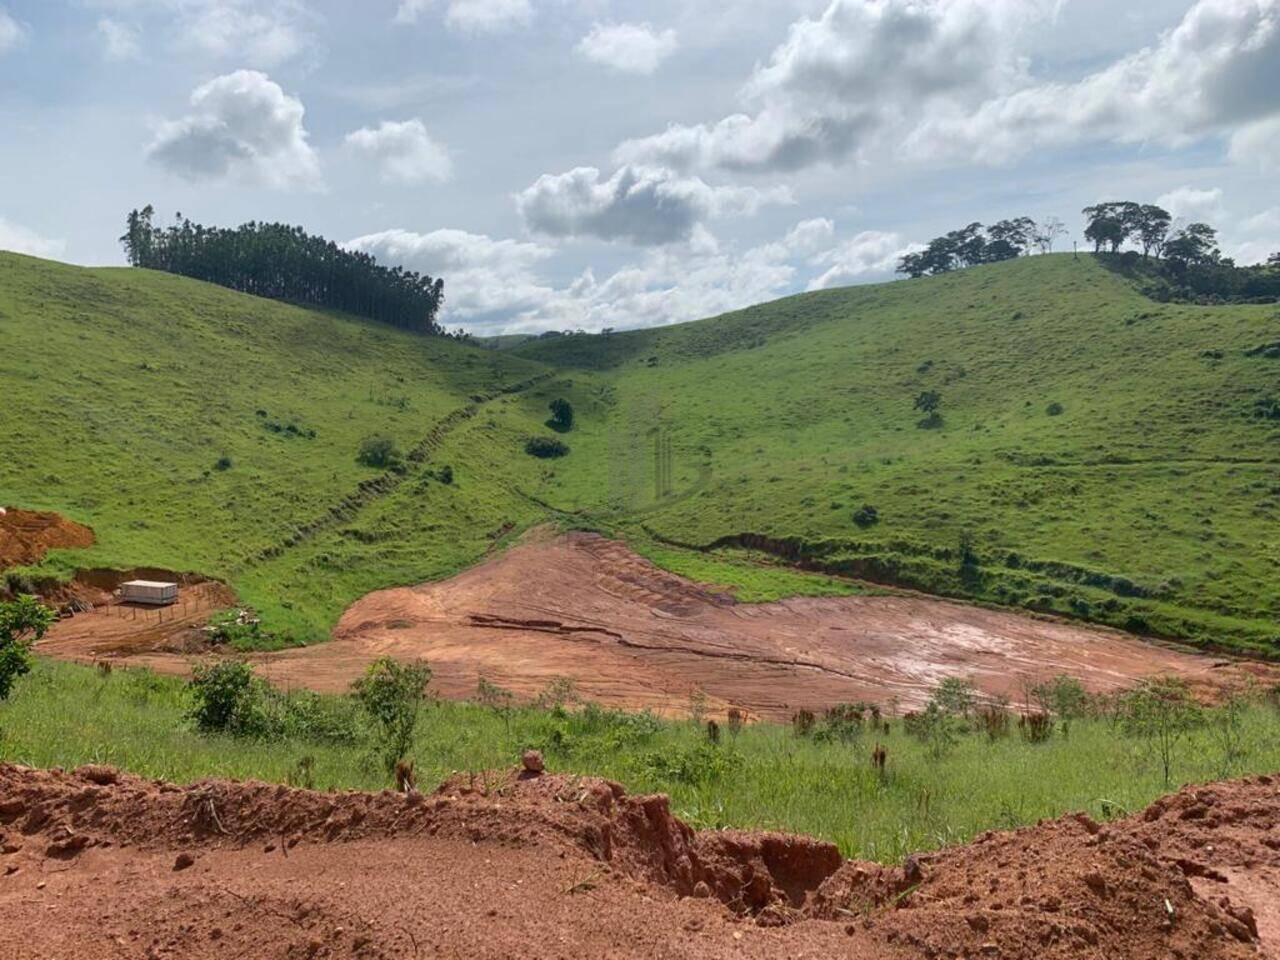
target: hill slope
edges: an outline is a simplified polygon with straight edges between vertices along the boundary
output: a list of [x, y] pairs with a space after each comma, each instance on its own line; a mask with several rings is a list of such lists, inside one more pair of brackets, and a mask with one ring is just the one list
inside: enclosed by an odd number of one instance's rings
[[[761, 556], [949, 594], [1047, 610], [1175, 637], [1273, 652], [1280, 629], [1277, 421], [1266, 417], [1280, 388], [1280, 360], [1254, 348], [1280, 340], [1275, 306], [1204, 307], [1155, 304], [1089, 257], [1039, 256], [930, 279], [804, 294], [706, 321], [622, 334], [539, 338], [502, 351], [484, 350], [245, 296], [189, 280], [140, 270], [90, 270], [0, 254], [0, 384], [0, 502], [59, 511], [94, 528], [99, 542], [89, 551], [51, 553], [43, 568], [151, 565], [224, 577], [275, 626], [306, 640], [321, 639], [347, 604], [369, 590], [443, 576], [476, 561], [510, 534], [547, 519], [622, 533], [661, 564], [702, 579], [747, 585], [753, 598], [833, 585], [770, 574]], [[570, 399], [577, 413], [567, 458], [542, 462], [522, 452], [557, 395]], [[368, 435], [391, 436], [410, 457], [405, 475], [384, 473], [355, 463], [357, 445]], [[924, 429], [914, 400], [935, 392], [941, 424]], [[437, 479], [447, 463], [456, 482]]]
[[[514, 353], [593, 377], [611, 404], [607, 422], [574, 440], [581, 470], [556, 477], [549, 499], [566, 509], [611, 507], [615, 521], [685, 545], [746, 544], [830, 569], [944, 592], [1057, 611], [1184, 638], [1229, 641], [1271, 651], [1280, 632], [1278, 481], [1280, 422], [1266, 417], [1280, 391], [1280, 361], [1254, 348], [1280, 340], [1280, 317], [1275, 306], [1204, 307], [1154, 303], [1089, 257], [1056, 256], [1029, 258], [928, 279], [805, 294], [699, 323], [600, 337], [570, 336], [529, 341]], [[674, 497], [655, 500], [657, 434], [671, 449]], [[914, 399], [930, 390], [940, 396], [941, 427], [924, 429]]]
[[[483, 410], [507, 409], [503, 390], [524, 386], [541, 374], [536, 363], [236, 293], [184, 278], [144, 270], [80, 268], [0, 253], [0, 385], [0, 502], [59, 511], [94, 528], [98, 541], [90, 550], [51, 554], [43, 568], [64, 574], [77, 567], [147, 565], [226, 578], [277, 627], [304, 639], [321, 639], [346, 604], [371, 589], [447, 574], [480, 558], [498, 532], [534, 517], [491, 479], [491, 448], [501, 447], [506, 428], [511, 451], [518, 451], [522, 426], [507, 416], [479, 452], [466, 440]], [[411, 461], [404, 476], [360, 465], [355, 458], [362, 439], [376, 434], [392, 438]], [[506, 475], [518, 478], [527, 468], [523, 456], [504, 465]], [[448, 463], [456, 479], [447, 485], [428, 475]]]

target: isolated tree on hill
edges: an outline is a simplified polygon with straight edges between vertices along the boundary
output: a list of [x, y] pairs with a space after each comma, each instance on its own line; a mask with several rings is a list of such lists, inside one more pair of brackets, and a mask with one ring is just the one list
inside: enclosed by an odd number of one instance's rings
[[1032, 237], [1032, 243], [1041, 254], [1051, 253], [1057, 238], [1066, 235], [1067, 231], [1066, 227], [1062, 220], [1056, 217], [1050, 216], [1041, 221], [1037, 224]]
[[570, 403], [562, 398], [557, 398], [548, 405], [552, 415], [545, 425], [558, 432], [564, 433], [572, 429], [574, 421], [574, 412]]
[[1269, 257], [1267, 261], [1268, 266], [1274, 269], [1280, 269], [1280, 252], [1276, 252]]

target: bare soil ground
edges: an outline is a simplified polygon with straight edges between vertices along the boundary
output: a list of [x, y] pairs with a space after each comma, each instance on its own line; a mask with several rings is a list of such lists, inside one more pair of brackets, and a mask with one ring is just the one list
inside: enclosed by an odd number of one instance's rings
[[94, 545], [94, 535], [91, 529], [67, 519], [56, 513], [9, 508], [0, 517], [0, 572], [9, 567], [35, 564], [42, 560], [49, 549], [82, 549]]
[[829, 843], [778, 834], [694, 832], [670, 813], [665, 797], [628, 797], [618, 785], [597, 779], [508, 773], [448, 782], [432, 795], [316, 793], [263, 784], [202, 781], [183, 788], [92, 766], [69, 773], [0, 765], [0, 956], [17, 958], [192, 957], [657, 957], [1039, 958], [1190, 959], [1280, 957], [1275, 905], [1280, 901], [1280, 781], [1266, 777], [1185, 789], [1131, 818], [1102, 825], [1077, 814], [888, 866], [841, 859]]
[[[433, 688], [443, 697], [471, 698], [481, 677], [531, 699], [558, 677], [570, 677], [583, 697], [606, 705], [684, 715], [695, 690], [706, 694], [713, 714], [735, 707], [762, 719], [787, 719], [798, 708], [822, 709], [835, 703], [859, 700], [917, 706], [943, 676], [969, 675], [983, 691], [1021, 701], [1025, 686], [1063, 672], [1079, 677], [1092, 691], [1120, 688], [1153, 673], [1180, 673], [1207, 692], [1238, 684], [1252, 673], [1262, 678], [1280, 675], [1275, 666], [1222, 660], [1104, 630], [914, 595], [805, 598], [751, 605], [664, 571], [620, 544], [590, 533], [530, 541], [446, 581], [371, 593], [344, 612], [330, 643], [253, 657], [259, 672], [281, 685], [344, 692], [376, 657], [427, 658], [434, 672]], [[183, 674], [191, 664], [169, 632], [191, 624], [143, 624], [100, 611], [57, 624], [38, 648], [42, 653], [84, 661], [107, 658]]]

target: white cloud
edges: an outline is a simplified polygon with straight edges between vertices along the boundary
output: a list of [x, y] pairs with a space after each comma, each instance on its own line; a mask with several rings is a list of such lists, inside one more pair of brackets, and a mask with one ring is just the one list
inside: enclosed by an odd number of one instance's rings
[[213, 180], [230, 176], [278, 188], [299, 187], [318, 189], [322, 184], [318, 158], [310, 146], [303, 122], [305, 110], [301, 101], [288, 95], [262, 72], [242, 70], [216, 78], [196, 88], [190, 99], [192, 112], [182, 118], [161, 124], [146, 152], [149, 158], [167, 170], [192, 181]]
[[428, 182], [444, 182], [452, 176], [452, 162], [445, 148], [430, 137], [421, 119], [400, 122], [384, 121], [376, 128], [362, 128], [347, 135], [343, 142], [354, 154], [377, 165], [381, 178], [386, 182], [412, 185]]
[[[532, 20], [533, 10], [530, 0], [448, 0], [445, 4], [444, 20], [449, 27], [456, 30], [474, 32], [494, 32], [528, 24]], [[425, 12], [437, 5], [436, 0], [401, 0], [394, 21], [401, 23], [416, 23]]]
[[178, 8], [180, 14], [177, 30], [182, 43], [213, 57], [236, 60], [257, 67], [273, 67], [313, 49], [319, 45], [315, 30], [315, 16], [302, 0], [166, 0]]
[[1229, 156], [1232, 161], [1240, 164], [1256, 166], [1265, 172], [1280, 172], [1280, 115], [1247, 125], [1234, 132], [1229, 143]]
[[648, 23], [597, 24], [579, 41], [576, 51], [588, 60], [622, 72], [648, 75], [653, 73], [662, 62], [674, 52], [678, 44], [676, 33], [670, 29], [658, 32]]
[[1182, 186], [1160, 195], [1156, 200], [1156, 205], [1164, 208], [1176, 218], [1213, 224], [1221, 223], [1224, 215], [1223, 200], [1223, 192], [1221, 188], [1198, 188], [1190, 186]]
[[809, 282], [808, 289], [814, 290], [850, 284], [872, 277], [887, 279], [891, 278], [899, 260], [904, 254], [922, 249], [920, 244], [906, 244], [900, 235], [894, 232], [865, 231], [812, 258], [810, 263], [828, 268]]
[[24, 45], [28, 41], [30, 34], [29, 28], [9, 14], [5, 8], [0, 7], [0, 55]]
[[766, 191], [747, 187], [711, 186], [696, 177], [681, 177], [665, 169], [622, 167], [610, 179], [601, 181], [601, 172], [595, 167], [580, 167], [563, 174], [545, 174], [515, 197], [518, 209], [530, 231], [554, 237], [592, 237], [608, 241], [618, 240], [649, 246], [688, 240], [702, 221], [713, 217], [754, 214], [763, 204], [791, 202], [791, 195], [785, 187]]
[[46, 258], [57, 258], [62, 256], [66, 247], [65, 240], [46, 238], [25, 227], [0, 217], [0, 249]]
[[103, 57], [110, 61], [124, 61], [138, 58], [141, 52], [140, 38], [137, 30], [129, 25], [105, 17], [98, 20], [97, 31], [102, 44]]
[[554, 292], [536, 276], [535, 268], [552, 254], [551, 250], [538, 244], [508, 239], [496, 240], [487, 236], [449, 228], [423, 234], [398, 229], [357, 237], [343, 246], [371, 254], [381, 262], [401, 265], [445, 280], [445, 317], [450, 320], [477, 321], [483, 326], [485, 318], [508, 319], [512, 314], [535, 308], [545, 302]]
[[618, 162], [661, 164], [679, 169], [712, 168], [763, 172], [793, 170], [821, 162], [836, 163], [863, 152], [895, 128], [931, 107], [972, 105], [1025, 80], [1026, 62], [1016, 54], [1016, 41], [1027, 24], [1044, 16], [1052, 7], [1046, 0], [944, 0], [932, 4], [913, 0], [833, 0], [820, 17], [802, 19], [792, 25], [788, 39], [774, 51], [769, 62], [757, 69], [741, 93], [746, 110], [712, 123], [690, 126], [673, 125], [661, 134], [623, 143], [616, 152]]
[[1248, 218], [1243, 225], [1244, 230], [1252, 234], [1268, 233], [1274, 236], [1280, 236], [1280, 206], [1275, 206], [1264, 210]]
[[[931, 116], [912, 136], [909, 145], [917, 156], [975, 157], [985, 161], [1006, 161], [1037, 147], [1099, 141], [1134, 144], [1153, 141], [1173, 146], [1254, 123], [1280, 113], [1280, 4], [1275, 0], [1197, 0], [1175, 28], [1162, 35], [1155, 44], [1124, 57], [1074, 83], [1038, 83], [986, 101], [976, 110]], [[1243, 141], [1233, 144], [1233, 153], [1249, 154], [1257, 144], [1242, 130]]]

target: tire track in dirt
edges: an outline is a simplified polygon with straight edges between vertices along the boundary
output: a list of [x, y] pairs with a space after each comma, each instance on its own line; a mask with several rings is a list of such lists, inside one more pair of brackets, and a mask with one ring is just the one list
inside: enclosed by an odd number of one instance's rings
[[[413, 476], [413, 469], [400, 473], [389, 470], [377, 477], [361, 482], [353, 492], [329, 507], [328, 511], [303, 525], [286, 538], [259, 551], [246, 560], [236, 571], [278, 558], [288, 550], [339, 524], [347, 522], [376, 500], [393, 492]], [[420, 468], [455, 428], [474, 417], [485, 404], [499, 397], [523, 392], [553, 377], [553, 373], [544, 373], [472, 398], [472, 402], [451, 412], [438, 422], [409, 452], [406, 459], [412, 468]]]

